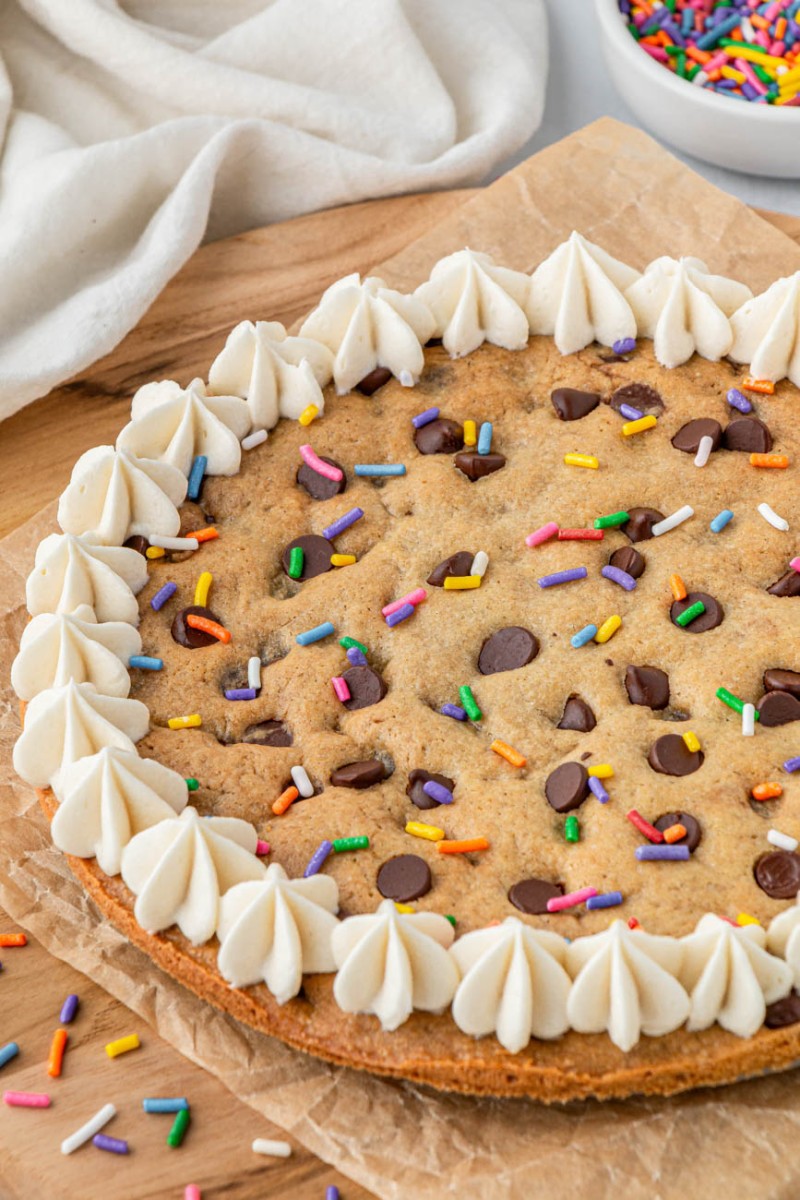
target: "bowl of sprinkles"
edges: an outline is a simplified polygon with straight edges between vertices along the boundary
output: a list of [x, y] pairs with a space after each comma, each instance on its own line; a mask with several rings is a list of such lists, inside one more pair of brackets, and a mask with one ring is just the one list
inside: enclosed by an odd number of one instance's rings
[[720, 166], [748, 173], [793, 178], [800, 177], [800, 0], [605, 0], [595, 0], [607, 66], [619, 93], [641, 121], [658, 136], [688, 154]]

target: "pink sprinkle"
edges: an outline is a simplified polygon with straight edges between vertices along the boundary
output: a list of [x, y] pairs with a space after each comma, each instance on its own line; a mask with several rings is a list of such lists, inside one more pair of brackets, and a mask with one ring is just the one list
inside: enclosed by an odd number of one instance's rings
[[750, 84], [759, 95], [765, 95], [767, 92], [767, 88], [758, 78], [755, 74], [750, 63], [743, 59], [739, 58], [734, 60], [736, 65], [745, 75]]
[[534, 547], [552, 538], [558, 533], [559, 529], [558, 525], [554, 522], [549, 522], [526, 537], [525, 542], [528, 547]]
[[547, 903], [547, 911], [552, 913], [580, 905], [590, 898], [598, 894], [597, 889], [591, 887], [587, 887], [571, 893], [551, 898]]
[[271, 850], [270, 844], [264, 840], [258, 839], [255, 853], [259, 856], [265, 856], [269, 854]]
[[51, 1101], [49, 1094], [11, 1091], [5, 1091], [3, 1094], [3, 1102], [10, 1106], [33, 1108], [45, 1108], [50, 1106]]
[[342, 480], [343, 476], [342, 470], [322, 461], [309, 444], [300, 445], [299, 452], [304, 461], [312, 470], [334, 482], [338, 482]]
[[332, 680], [333, 689], [338, 699], [343, 703], [351, 698], [350, 690], [346, 681], [343, 677], [333, 677]]
[[641, 40], [638, 45], [653, 58], [665, 64], [669, 63], [669, 57], [666, 52], [662, 47], [648, 44]]
[[718, 53], [712, 58], [704, 64], [703, 69], [706, 73], [715, 71], [720, 67], [726, 65], [729, 61], [727, 54], [723, 51]]
[[797, 572], [800, 572], [800, 556], [790, 559], [790, 567]]
[[381, 611], [383, 616], [385, 617], [399, 610], [404, 604], [408, 603], [415, 606], [425, 600], [427, 596], [427, 590], [421, 587], [416, 589], [399, 599], [384, 606]]
[[186, 1186], [184, 1192], [184, 1200], [202, 1200], [200, 1190], [197, 1185], [192, 1184]]

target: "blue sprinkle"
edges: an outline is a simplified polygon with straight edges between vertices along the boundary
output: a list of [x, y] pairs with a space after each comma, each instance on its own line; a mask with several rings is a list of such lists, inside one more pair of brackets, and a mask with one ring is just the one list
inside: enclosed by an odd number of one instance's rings
[[2, 1067], [18, 1055], [19, 1051], [18, 1043], [14, 1042], [11, 1042], [0, 1048], [0, 1067]]
[[589, 642], [593, 640], [597, 633], [598, 627], [593, 624], [589, 624], [571, 637], [570, 641], [573, 648], [579, 648], [585, 645]]
[[296, 643], [302, 646], [306, 646], [316, 642], [334, 633], [334, 626], [329, 620], [311, 629], [296, 635]]
[[623, 900], [622, 892], [617, 891], [601, 894], [588, 898], [585, 906], [587, 910], [610, 908], [622, 904]]
[[187, 498], [194, 501], [198, 499], [207, 465], [207, 456], [200, 455], [194, 458], [188, 479], [187, 492]]
[[441, 714], [460, 721], [466, 721], [466, 711], [458, 705], [447, 703], [441, 707], [440, 712]]
[[129, 658], [128, 665], [131, 668], [138, 668], [148, 670], [160, 671], [163, 667], [163, 660], [159, 658], [142, 655], [134, 655]]
[[481, 424], [477, 444], [477, 452], [482, 455], [490, 453], [493, 433], [493, 426], [491, 422], [485, 422]]
[[734, 514], [731, 510], [723, 509], [710, 523], [710, 528], [712, 532], [717, 533], [721, 532], [730, 522], [733, 518]]
[[143, 1108], [146, 1113], [174, 1113], [190, 1107], [187, 1098], [145, 1098], [143, 1101]]
[[402, 476], [406, 474], [406, 466], [403, 464], [355, 464], [354, 471], [356, 476], [367, 477], [375, 476], [379, 477], [384, 476]]

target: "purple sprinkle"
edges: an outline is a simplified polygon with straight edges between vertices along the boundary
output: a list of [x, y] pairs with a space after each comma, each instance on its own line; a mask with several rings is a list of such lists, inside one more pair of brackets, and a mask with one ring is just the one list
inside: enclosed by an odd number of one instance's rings
[[540, 577], [537, 581], [541, 588], [546, 588], [586, 578], [588, 573], [586, 567], [579, 567], [573, 569], [552, 574]]
[[746, 96], [748, 100], [753, 101], [759, 96], [759, 92], [749, 83], [745, 82], [741, 87], [742, 94]]
[[305, 879], [318, 873], [333, 849], [331, 840], [324, 839], [320, 844], [313, 854], [306, 867], [303, 874]]
[[128, 1154], [129, 1150], [127, 1141], [111, 1137], [99, 1132], [92, 1139], [94, 1145], [99, 1149], [109, 1151], [116, 1154], [124, 1155]]
[[159, 611], [170, 598], [174, 595], [177, 590], [177, 584], [171, 581], [164, 584], [151, 599], [151, 606], [155, 611]]
[[635, 850], [635, 858], [640, 861], [687, 861], [690, 856], [689, 846], [685, 845], [667, 845], [648, 844], [637, 846]]
[[393, 627], [410, 617], [415, 611], [415, 606], [409, 603], [406, 603], [385, 618], [386, 626]]
[[610, 797], [601, 780], [594, 776], [590, 776], [588, 782], [589, 788], [601, 804], [607, 803]]
[[612, 349], [614, 353], [619, 355], [629, 353], [636, 349], [636, 339], [632, 337], [619, 339], [612, 344]]
[[437, 419], [440, 411], [438, 407], [433, 407], [418, 414], [412, 417], [412, 425], [418, 429]]
[[453, 800], [452, 792], [444, 786], [433, 780], [425, 782], [422, 789], [425, 794], [440, 804], [451, 804]]
[[340, 1193], [338, 1187], [335, 1185], [328, 1185], [326, 1189], [326, 1196], [325, 1200], [340, 1200]]
[[601, 894], [588, 898], [585, 905], [587, 910], [601, 909], [613, 907], [620, 905], [623, 901], [622, 893], [618, 891], [612, 891], [612, 892]]
[[636, 579], [623, 570], [612, 565], [607, 565], [601, 568], [601, 575], [623, 587], [627, 591], [631, 591], [636, 588]]
[[728, 390], [726, 397], [728, 404], [743, 413], [750, 413], [753, 407], [750, 401], [739, 389], [733, 388]]
[[637, 420], [643, 417], [643, 412], [627, 404], [621, 404], [619, 408], [619, 414], [627, 419], [625, 420]]
[[788, 774], [800, 770], [800, 755], [786, 760], [783, 764], [783, 768]]
[[355, 507], [345, 514], [331, 525], [322, 531], [322, 536], [329, 540], [334, 539], [342, 533], [353, 524], [364, 516], [363, 510], [359, 507]]
[[441, 707], [440, 712], [442, 714], [457, 720], [462, 721], [466, 720], [466, 713], [464, 709], [456, 704], [446, 703]]
[[367, 665], [367, 659], [365, 654], [357, 647], [351, 647], [347, 649], [346, 656], [351, 665]]
[[256, 698], [257, 694], [257, 690], [253, 688], [239, 688], [237, 689], [226, 689], [224, 693], [226, 699], [230, 701], [237, 701], [252, 700]]
[[61, 1009], [59, 1020], [61, 1024], [66, 1024], [71, 1023], [75, 1016], [79, 1005], [79, 997], [75, 994], [71, 994], [66, 997]]

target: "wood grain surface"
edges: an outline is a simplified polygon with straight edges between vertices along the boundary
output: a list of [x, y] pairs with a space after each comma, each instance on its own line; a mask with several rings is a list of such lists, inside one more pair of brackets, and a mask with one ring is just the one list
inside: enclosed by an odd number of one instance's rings
[[[46, 1112], [4, 1107], [0, 1110], [0, 1200], [91, 1200], [112, 1197], [129, 1200], [181, 1199], [186, 1184], [197, 1183], [205, 1200], [224, 1196], [229, 1200], [324, 1200], [326, 1186], [337, 1184], [343, 1200], [363, 1200], [370, 1195], [296, 1145], [290, 1160], [263, 1160], [249, 1150], [254, 1137], [284, 1138], [282, 1132], [233, 1096], [218, 1081], [182, 1057], [123, 1006], [31, 940], [26, 948], [0, 951], [0, 1045], [16, 1039], [24, 1052], [0, 1071], [0, 1088], [50, 1092], [55, 1103]], [[113, 352], [82, 374], [0, 425], [1, 537], [17, 528], [60, 493], [78, 456], [87, 448], [113, 440], [128, 417], [131, 393], [152, 378], [175, 378], [185, 383], [194, 375], [205, 375], [228, 330], [240, 319], [279, 319], [288, 325], [306, 312], [328, 285], [345, 272], [361, 271], [397, 252], [471, 194], [465, 191], [394, 198], [319, 213], [202, 247], [165, 290], [138, 325]], [[110, 1099], [120, 1111], [107, 1133], [129, 1139], [134, 1150], [127, 1159], [102, 1153], [88, 1146], [67, 1159], [59, 1153], [59, 1142]], [[192, 1122], [182, 1149], [173, 1151], [164, 1145], [171, 1118], [144, 1115], [140, 1100], [147, 1095], [186, 1095], [192, 1104]], [[46, 1074], [47, 1052], [63, 998], [72, 991], [81, 995], [80, 1013], [71, 1027], [63, 1077], [51, 1081]], [[105, 1042], [138, 1031], [143, 1048], [114, 1061], [104, 1055]], [[800, 219], [762, 212], [781, 229], [800, 243]], [[0, 910], [0, 934], [13, 928]]]

